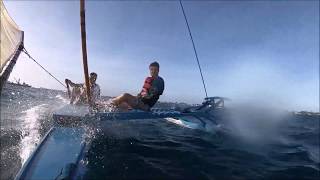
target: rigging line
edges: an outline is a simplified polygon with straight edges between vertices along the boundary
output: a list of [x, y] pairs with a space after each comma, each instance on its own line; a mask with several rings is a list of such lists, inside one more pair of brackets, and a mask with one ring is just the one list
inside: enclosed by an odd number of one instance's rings
[[184, 17], [188, 30], [189, 34], [193, 47], [193, 48], [197, 62], [201, 77], [205, 93], [207, 99], [208, 96], [205, 83], [201, 68], [198, 56], [196, 49], [195, 44], [193, 40], [193, 39], [189, 25], [186, 14], [185, 13], [183, 5], [181, 0], [179, 0], [180, 4]]
[[31, 56], [25, 48], [24, 47], [23, 51], [26, 55], [38, 65], [46, 72], [52, 77], [59, 83], [64, 87], [67, 88], [66, 85], [65, 85], [53, 75], [47, 70], [39, 63]]

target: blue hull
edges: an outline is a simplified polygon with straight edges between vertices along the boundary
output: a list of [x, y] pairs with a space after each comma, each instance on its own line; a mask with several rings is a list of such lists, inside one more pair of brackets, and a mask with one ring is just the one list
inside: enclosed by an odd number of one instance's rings
[[55, 179], [61, 174], [63, 169], [69, 164], [78, 164], [83, 154], [83, 151], [86, 145], [83, 140], [84, 130], [83, 128], [70, 128], [61, 127], [57, 128], [52, 128], [46, 135], [33, 153], [21, 169], [19, 173], [17, 174], [16, 179]]
[[[86, 149], [90, 147], [84, 141], [85, 130], [83, 125], [92, 124], [95, 126], [100, 123], [116, 120], [145, 119], [168, 118], [175, 118], [179, 120], [179, 118], [184, 116], [186, 117], [191, 116], [200, 121], [205, 127], [205, 123], [201, 119], [204, 117], [214, 122], [215, 120], [211, 118], [208, 112], [204, 111], [198, 111], [180, 112], [172, 110], [155, 110], [148, 112], [141, 111], [119, 112], [106, 112], [90, 113], [87, 107], [82, 107], [68, 106], [56, 113], [54, 113], [53, 118], [55, 122], [55, 127], [48, 132], [36, 149], [23, 166], [17, 175], [15, 179], [80, 179], [85, 172], [85, 165], [82, 164]], [[184, 119], [180, 119], [183, 123], [188, 124], [188, 122]]]

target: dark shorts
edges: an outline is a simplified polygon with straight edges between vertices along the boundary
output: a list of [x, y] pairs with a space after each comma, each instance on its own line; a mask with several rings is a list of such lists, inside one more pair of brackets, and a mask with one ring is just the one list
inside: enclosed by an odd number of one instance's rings
[[131, 104], [133, 106], [132, 108], [136, 109], [149, 110], [150, 108], [150, 106], [149, 106], [143, 102], [141, 98], [137, 97], [136, 97]]
[[159, 97], [157, 96], [152, 97], [154, 98], [148, 99], [141, 98], [142, 103], [143, 103], [149, 106], [150, 108], [154, 106], [154, 104], [158, 101]]

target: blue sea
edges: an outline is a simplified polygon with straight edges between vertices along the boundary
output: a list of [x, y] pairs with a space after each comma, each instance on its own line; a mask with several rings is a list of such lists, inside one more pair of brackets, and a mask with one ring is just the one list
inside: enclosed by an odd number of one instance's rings
[[[188, 126], [164, 119], [154, 119], [114, 122], [104, 127], [96, 127], [95, 135], [91, 136], [89, 149], [86, 156], [88, 170], [83, 179], [232, 179], [319, 179], [320, 173], [320, 150], [319, 115], [311, 114], [298, 114], [290, 112], [269, 110], [259, 110], [247, 107], [231, 108], [226, 107], [224, 113], [217, 115], [212, 113], [212, 118], [204, 120], [206, 125]], [[40, 88], [24, 87], [7, 84], [1, 96], [1, 144], [0, 179], [13, 179], [23, 164], [30, 155], [46, 132], [53, 126], [52, 113], [68, 103], [65, 92]], [[167, 103], [162, 106], [173, 106]]]

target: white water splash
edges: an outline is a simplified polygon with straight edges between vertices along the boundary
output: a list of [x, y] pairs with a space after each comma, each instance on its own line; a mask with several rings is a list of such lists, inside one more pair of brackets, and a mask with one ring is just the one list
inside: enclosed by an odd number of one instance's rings
[[202, 129], [205, 127], [202, 127], [200, 123], [190, 122], [185, 121], [179, 118], [178, 119], [169, 117], [167, 118], [163, 118], [169, 122], [173, 123], [180, 126], [192, 129]]
[[220, 127], [220, 125], [218, 125], [205, 118], [201, 118], [202, 120], [202, 122], [198, 119], [194, 117], [190, 116], [186, 116], [188, 117], [174, 118], [169, 117], [164, 119], [169, 122], [185, 128], [203, 130], [203, 131], [212, 132], [216, 132]]
[[45, 107], [45, 104], [40, 104], [42, 105], [35, 106], [23, 112], [24, 115], [19, 118], [21, 122], [22, 128], [22, 137], [20, 147], [20, 156], [22, 165], [25, 161], [26, 161], [37, 145], [40, 141], [40, 133], [39, 131], [41, 127], [40, 123], [38, 120], [40, 116], [40, 112], [44, 112], [43, 111]]
[[67, 104], [69, 103], [69, 100], [61, 95], [57, 95], [55, 98], [59, 99], [58, 100], [62, 101], [62, 103]]

